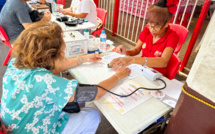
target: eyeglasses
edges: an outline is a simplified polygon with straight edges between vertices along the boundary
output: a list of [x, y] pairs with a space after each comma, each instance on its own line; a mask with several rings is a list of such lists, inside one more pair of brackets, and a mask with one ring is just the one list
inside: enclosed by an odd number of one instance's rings
[[166, 22], [162, 25], [162, 27], [159, 26], [161, 25], [156, 25], [152, 26], [152, 23], [148, 22], [145, 24], [148, 24], [150, 29], [154, 29], [155, 31], [159, 31], [160, 30], [165, 26]]

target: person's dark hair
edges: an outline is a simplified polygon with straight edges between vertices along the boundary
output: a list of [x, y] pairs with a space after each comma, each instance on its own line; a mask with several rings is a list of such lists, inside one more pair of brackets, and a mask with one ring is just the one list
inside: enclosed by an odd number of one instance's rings
[[13, 46], [12, 56], [16, 58], [15, 63], [14, 63], [16, 67], [20, 69], [31, 68], [31, 69], [36, 68], [45, 68], [49, 70], [53, 70], [54, 68], [54, 64], [55, 60], [63, 58], [64, 50], [62, 49], [63, 44], [65, 44], [63, 40], [61, 27], [56, 23], [54, 22], [38, 22], [31, 24], [28, 28], [23, 31], [14, 43]]
[[147, 21], [153, 23], [155, 23], [157, 25], [162, 25], [166, 23], [167, 22], [172, 18], [173, 14], [169, 13], [168, 8], [166, 7], [161, 7], [156, 5], [152, 5], [149, 9], [147, 15]]

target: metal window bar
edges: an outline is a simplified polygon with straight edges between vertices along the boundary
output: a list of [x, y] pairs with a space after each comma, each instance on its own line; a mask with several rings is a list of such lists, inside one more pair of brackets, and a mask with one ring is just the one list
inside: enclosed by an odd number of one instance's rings
[[198, 0], [196, 0], [194, 5], [193, 10], [190, 17], [187, 27], [188, 30], [189, 26], [194, 14], [196, 6], [198, 2]]
[[129, 12], [129, 2], [128, 0], [127, 9], [127, 13], [125, 23], [124, 34], [124, 38], [125, 36], [127, 24], [127, 20]]
[[[132, 34], [131, 37], [131, 41], [133, 36], [134, 31], [134, 27], [135, 25], [133, 25]], [[136, 17], [137, 14], [138, 4], [136, 4], [136, 8], [135, 17]], [[135, 19], [133, 24], [135, 24], [136, 20], [137, 19]]]
[[[123, 9], [123, 13], [121, 23], [121, 27], [120, 32], [121, 30], [120, 35], [122, 35], [122, 28], [123, 24], [122, 21], [123, 23], [124, 13], [124, 8], [126, 4], [126, 2], [125, 4], [126, 0], [124, 0]], [[119, 23], [119, 22], [118, 21], [118, 23]]]
[[[129, 39], [130, 29], [131, 23], [132, 15], [130, 15], [130, 19], [129, 23], [128, 34], [127, 38]], [[133, 4], [134, 6], [134, 0], [133, 0], [132, 5], [131, 12], [133, 12], [133, 6], [134, 8]], [[134, 18], [135, 18], [135, 17], [134, 16]]]
[[107, 24], [106, 22], [105, 24], [106, 29], [108, 25], [108, 19], [107, 21], [108, 15], [108, 1], [110, 0], [105, 0], [106, 6], [105, 10], [107, 11], [107, 15], [106, 20]]
[[179, 0], [179, 1], [177, 9], [173, 23], [174, 25], [176, 23], [176, 19], [177, 19], [180, 7], [182, 0]]
[[111, 24], [111, 31], [112, 33], [113, 26], [112, 21], [113, 23], [114, 14], [113, 16], [114, 12], [114, 4], [116, 2], [113, 2], [115, 0], [111, 0], [113, 3], [111, 4], [112, 6], [112, 11]]
[[[138, 29], [139, 29], [139, 25], [141, 16], [141, 14], [143, 7], [142, 9], [143, 3], [143, 2], [142, 0], [141, 7], [138, 23], [137, 28]], [[138, 32], [137, 30], [135, 38], [135, 43], [137, 39], [138, 34], [137, 36]], [[147, 0], [147, 4], [148, 4], [148, 0]], [[147, 5], [146, 4], [146, 6], [147, 6]]]
[[110, 11], [111, 3], [110, 5], [111, 0], [107, 0], [109, 1], [108, 7], [109, 7], [107, 12], [108, 16], [108, 29], [110, 29], [111, 22], [110, 18], [111, 14], [111, 9]]
[[186, 12], [188, 5], [188, 4], [190, 0], [187, 0], [186, 5], [184, 9], [182, 17], [180, 23], [181, 26], [183, 21], [184, 20], [184, 16]]
[[148, 10], [148, 4], [149, 6], [148, 2], [147, 0], [147, 2], [146, 9], [144, 15], [144, 19], [141, 30], [143, 30], [145, 22], [146, 14]]
[[[118, 22], [117, 31], [117, 36], [119, 33], [119, 29], [120, 25], [119, 27], [119, 22]], [[121, 17], [121, 13], [119, 11], [119, 20], [118, 21], [119, 21]], [[121, 5], [122, 0], [120, 2]], [[119, 6], [119, 8], [120, 8], [120, 7]]]
[[103, 0], [103, 9], [105, 9], [105, 0]]
[[102, 8], [103, 1], [102, 3], [103, 0], [100, 0], [99, 3], [99, 8]]

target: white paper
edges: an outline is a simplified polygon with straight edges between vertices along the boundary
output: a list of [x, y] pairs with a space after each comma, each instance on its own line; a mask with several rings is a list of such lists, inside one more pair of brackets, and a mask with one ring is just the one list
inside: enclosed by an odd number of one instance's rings
[[[142, 90], [139, 90], [132, 95], [128, 97], [124, 98], [125, 97], [120, 97], [113, 95], [109, 93], [106, 93], [103, 97], [103, 102], [110, 106], [110, 107], [114, 107], [117, 111], [118, 112], [123, 115], [124, 114], [131, 110], [140, 104], [152, 97], [152, 96], [147, 94], [145, 90], [141, 89]], [[128, 81], [118, 86], [117, 86], [111, 90], [113, 92], [121, 95], [125, 95], [129, 94], [135, 90], [136, 88], [141, 87], [138, 84], [131, 80]]]
[[136, 64], [132, 64], [127, 67], [131, 69], [131, 73], [129, 74], [128, 79], [132, 79], [138, 76], [143, 75], [142, 68], [142, 66]]
[[[167, 87], [165, 89], [156, 91], [150, 91], [150, 94], [154, 97], [158, 99], [164, 103], [174, 108], [180, 95], [182, 90], [181, 88], [183, 84], [183, 83], [177, 80], [174, 79], [170, 81], [166, 83], [166, 85], [167, 83]], [[165, 79], [167, 78], [163, 78], [164, 80], [165, 82], [169, 80], [166, 80]]]
[[122, 55], [118, 53], [114, 53], [112, 54], [103, 56], [102, 59], [103, 57], [103, 61], [105, 61], [108, 65], [113, 59], [121, 57], [125, 57], [125, 55]]
[[96, 63], [85, 63], [81, 65], [76, 68], [78, 72], [82, 72], [82, 74], [90, 84], [97, 84], [102, 81], [107, 79], [116, 73], [113, 71], [109, 68], [108, 68], [106, 63], [102, 62], [98, 62]]

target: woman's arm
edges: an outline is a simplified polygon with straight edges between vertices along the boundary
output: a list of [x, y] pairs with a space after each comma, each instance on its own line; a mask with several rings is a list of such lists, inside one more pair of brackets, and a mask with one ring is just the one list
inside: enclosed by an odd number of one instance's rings
[[57, 60], [55, 63], [55, 71], [54, 69], [53, 74], [58, 74], [58, 73], [68, 69], [76, 66], [82, 63], [87, 62], [97, 62], [101, 60], [102, 59], [102, 55], [98, 54], [90, 54], [86, 55], [80, 56], [80, 60], [78, 57], [67, 59], [66, 58], [63, 60]]
[[73, 8], [71, 7], [64, 9], [59, 7], [58, 10], [60, 12], [72, 12], [73, 10]]
[[137, 40], [139, 41], [137, 42], [135, 47], [126, 51], [126, 55], [133, 56], [138, 55], [140, 53], [142, 46], [143, 42], [141, 40]]
[[[118, 82], [126, 77], [130, 74], [131, 70], [128, 68], [126, 68], [122, 70], [121, 71], [116, 73], [116, 74], [109, 78], [99, 83], [98, 85], [103, 87], [108, 90], [111, 90]], [[98, 88], [98, 92], [95, 99], [93, 100], [97, 100], [101, 97], [106, 93], [106, 91], [100, 88]]]
[[137, 42], [135, 47], [131, 49], [127, 50], [126, 49], [123, 45], [118, 46], [116, 49], [116, 53], [125, 54], [129, 56], [133, 56], [139, 54], [141, 50], [142, 44], [143, 44], [142, 41], [138, 40], [138, 42]]
[[[111, 68], [116, 71], [119, 70], [120, 70], [131, 64], [137, 64], [144, 65], [145, 63], [145, 58], [141, 57], [120, 57], [122, 58], [117, 58], [112, 61], [111, 61], [110, 65], [114, 66]], [[147, 58], [147, 62], [146, 66], [151, 67], [166, 67], [172, 54], [174, 50], [172, 47], [168, 47], [166, 48], [165, 48], [163, 53], [161, 57], [151, 57]]]
[[[169, 47], [165, 48], [161, 57], [149, 57], [147, 58], [147, 62], [146, 66], [151, 67], [166, 67], [173, 53], [174, 49], [172, 47]], [[132, 62], [132, 63], [137, 64], [139, 64], [144, 65], [145, 63], [145, 58], [141, 57], [133, 57]]]
[[[128, 68], [126, 68], [122, 70], [121, 71], [116, 73], [116, 74], [109, 78], [99, 83], [98, 85], [103, 87], [108, 90], [111, 90], [118, 82], [126, 77], [130, 74], [131, 70]], [[94, 100], [98, 100], [100, 98], [106, 93], [106, 91], [100, 88], [98, 88], [97, 94]], [[73, 94], [69, 100], [69, 102], [72, 102], [74, 100], [75, 94], [75, 90]]]
[[78, 18], [84, 18], [89, 14], [87, 13], [75, 13], [68, 10], [63, 10], [61, 11], [64, 15], [68, 15]]

